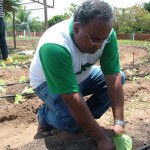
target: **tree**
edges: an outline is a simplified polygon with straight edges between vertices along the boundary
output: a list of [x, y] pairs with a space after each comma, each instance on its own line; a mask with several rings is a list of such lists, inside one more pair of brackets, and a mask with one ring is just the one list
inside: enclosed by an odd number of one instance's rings
[[48, 23], [49, 27], [50, 27], [55, 24], [71, 17], [72, 17], [77, 9], [78, 5], [77, 4], [71, 3], [69, 7], [67, 8], [65, 13], [62, 15], [57, 15], [48, 20]]
[[143, 3], [143, 7], [150, 13], [150, 2], [146, 3]]
[[128, 12], [127, 13], [127, 9], [123, 8], [114, 8], [114, 12], [115, 16], [113, 24], [114, 28], [116, 31], [116, 32], [121, 33], [129, 33], [133, 31], [131, 30], [133, 30], [131, 26], [128, 25], [128, 22], [130, 18], [126, 19], [128, 18], [126, 17]]
[[12, 16], [12, 13], [10, 12], [16, 11], [19, 6], [19, 4], [20, 0], [4, 0], [3, 3], [3, 8], [5, 16], [8, 20], [9, 17], [11, 20]]
[[49, 27], [53, 26], [53, 25], [62, 21], [69, 18], [68, 14], [66, 13], [63, 15], [57, 15], [48, 20], [48, 23]]
[[78, 5], [73, 3], [70, 4], [70, 5], [66, 10], [67, 15], [71, 17], [73, 16], [77, 9]]
[[35, 17], [31, 18], [32, 11], [30, 10], [26, 10], [26, 6], [21, 7], [19, 8], [17, 13], [16, 14], [16, 21], [17, 27], [16, 25], [17, 30], [27, 30], [28, 32], [36, 30], [37, 31], [43, 31], [44, 25], [43, 23], [39, 21], [39, 17]]
[[40, 32], [44, 32], [45, 30], [44, 22], [42, 22], [36, 19], [32, 19], [32, 22], [30, 24], [30, 29], [33, 33], [33, 31]]
[[[35, 17], [31, 18], [32, 11], [31, 10], [27, 11], [25, 6], [22, 7], [21, 5], [20, 7], [18, 7], [17, 11], [15, 17], [16, 15], [15, 20], [16, 20], [15, 23], [16, 31], [21, 31], [25, 30], [29, 32], [27, 33], [30, 34], [30, 31], [35, 31], [39, 32], [44, 31], [44, 23], [39, 21], [39, 17]], [[13, 30], [13, 28], [12, 23], [9, 22], [12, 22], [12, 12], [8, 18], [7, 16], [5, 23], [6, 21], [6, 25], [7, 31], [12, 32]]]
[[133, 6], [125, 9], [121, 8], [118, 8], [114, 9], [115, 16], [114, 25], [115, 30], [119, 33], [126, 33], [139, 32], [146, 33], [150, 32], [149, 26], [150, 22], [150, 13], [139, 5], [135, 5]]

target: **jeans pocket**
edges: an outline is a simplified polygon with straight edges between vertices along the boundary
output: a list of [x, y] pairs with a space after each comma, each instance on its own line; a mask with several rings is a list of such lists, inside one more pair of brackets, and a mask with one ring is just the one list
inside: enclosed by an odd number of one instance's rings
[[38, 93], [39, 98], [44, 102], [46, 106], [53, 110], [54, 110], [54, 100], [51, 93], [50, 94], [49, 90], [47, 86], [45, 87], [44, 87], [41, 89], [40, 90]]

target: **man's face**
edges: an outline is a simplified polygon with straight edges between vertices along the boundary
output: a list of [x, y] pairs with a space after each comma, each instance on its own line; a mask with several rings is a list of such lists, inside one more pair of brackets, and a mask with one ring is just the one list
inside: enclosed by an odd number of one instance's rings
[[79, 48], [82, 53], [87, 53], [94, 54], [97, 50], [101, 48], [104, 41], [105, 40], [107, 39], [111, 31], [112, 27], [112, 22], [110, 21], [100, 20], [96, 18], [91, 21], [84, 27], [82, 27], [79, 23], [78, 28], [78, 32], [76, 34], [76, 44], [77, 44]]

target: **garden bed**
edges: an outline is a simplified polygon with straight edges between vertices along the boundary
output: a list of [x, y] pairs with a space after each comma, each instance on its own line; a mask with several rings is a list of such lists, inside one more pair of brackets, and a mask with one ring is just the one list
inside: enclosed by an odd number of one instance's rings
[[[22, 93], [25, 87], [30, 87], [28, 82], [24, 83], [17, 84], [11, 85], [6, 85], [12, 83], [18, 83], [23, 75], [29, 82], [29, 65], [13, 65], [14, 67], [10, 64], [6, 64], [4, 69], [1, 65], [0, 72], [0, 80], [3, 80], [6, 86], [3, 86], [5, 92], [0, 92], [0, 96], [7, 96], [0, 99], [0, 142], [1, 140], [0, 149], [3, 150], [15, 149], [20, 150], [27, 150], [31, 149], [35, 150], [39, 149], [42, 150], [48, 149], [53, 150], [96, 150], [97, 148], [95, 143], [88, 134], [84, 131], [77, 133], [68, 133], [57, 130], [54, 131], [54, 135], [48, 138], [44, 139], [40, 139], [36, 136], [37, 126], [37, 112], [42, 103], [35, 94], [31, 94], [23, 96], [22, 101], [18, 104], [14, 104], [15, 97], [6, 97], [9, 95], [14, 95]], [[127, 78], [124, 86], [125, 108], [126, 133], [132, 138], [133, 142], [133, 150], [135, 150], [138, 148], [150, 143], [150, 78], [150, 56], [148, 51], [146, 48], [142, 47], [127, 45], [121, 45], [120, 43], [119, 48], [120, 58], [121, 62], [121, 66]], [[110, 108], [102, 118], [97, 120], [100, 125], [105, 128], [106, 133], [112, 138], [113, 132], [113, 117]]]

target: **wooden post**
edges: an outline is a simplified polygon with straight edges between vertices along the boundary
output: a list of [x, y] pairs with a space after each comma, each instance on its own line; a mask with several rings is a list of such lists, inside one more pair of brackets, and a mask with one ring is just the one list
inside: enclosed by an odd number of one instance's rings
[[15, 12], [13, 10], [13, 33], [14, 45], [14, 49], [16, 49], [16, 35], [15, 30], [16, 32], [15, 25]]
[[47, 0], [43, 0], [44, 6], [44, 10], [45, 22], [45, 30], [48, 29], [48, 21], [47, 8]]

